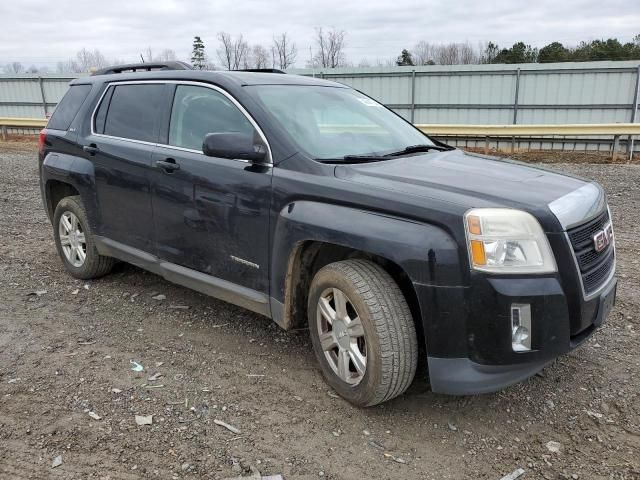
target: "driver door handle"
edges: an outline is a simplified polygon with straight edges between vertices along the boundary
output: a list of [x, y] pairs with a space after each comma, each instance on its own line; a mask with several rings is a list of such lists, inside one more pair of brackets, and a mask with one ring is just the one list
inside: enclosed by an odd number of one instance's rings
[[171, 158], [166, 158], [168, 159], [156, 161], [156, 166], [160, 168], [166, 172], [167, 173], [172, 173], [172, 172], [180, 169], [180, 165], [176, 163], [175, 159]]

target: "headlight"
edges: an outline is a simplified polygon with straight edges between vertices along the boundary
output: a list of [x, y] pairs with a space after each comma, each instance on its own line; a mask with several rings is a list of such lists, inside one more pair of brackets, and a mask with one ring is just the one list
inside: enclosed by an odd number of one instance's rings
[[473, 269], [490, 272], [507, 274], [550, 273], [557, 271], [556, 263], [547, 239], [538, 221], [530, 214], [520, 210], [497, 208], [479, 208], [468, 211], [465, 215], [465, 222], [470, 260]]

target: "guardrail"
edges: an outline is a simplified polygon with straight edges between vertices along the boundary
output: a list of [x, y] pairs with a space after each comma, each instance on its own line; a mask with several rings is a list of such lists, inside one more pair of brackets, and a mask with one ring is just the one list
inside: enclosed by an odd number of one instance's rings
[[551, 124], [543, 125], [528, 124], [508, 125], [471, 125], [449, 124], [416, 124], [417, 128], [431, 135], [485, 136], [494, 137], [503, 136], [507, 137], [514, 136], [541, 136], [554, 135], [563, 136], [618, 135], [640, 135], [640, 124], [626, 123], [613, 123], [609, 124], [561, 124], [555, 125]]
[[0, 130], [3, 141], [7, 139], [8, 131], [9, 128], [24, 128], [35, 129], [44, 128], [47, 123], [47, 119], [24, 118], [0, 117]]
[[[507, 125], [473, 125], [451, 124], [416, 124], [417, 129], [434, 136], [485, 137], [485, 151], [489, 149], [489, 139], [500, 137], [525, 137], [564, 136], [569, 137], [592, 136], [613, 136], [614, 140], [612, 151], [614, 155], [619, 149], [619, 139], [621, 135], [640, 136], [640, 123], [610, 123], [606, 124], [553, 124], [541, 125], [529, 124]], [[0, 128], [4, 141], [8, 133], [8, 128], [31, 128], [36, 129], [46, 127], [47, 119], [0, 117]], [[332, 128], [340, 127], [331, 125]]]

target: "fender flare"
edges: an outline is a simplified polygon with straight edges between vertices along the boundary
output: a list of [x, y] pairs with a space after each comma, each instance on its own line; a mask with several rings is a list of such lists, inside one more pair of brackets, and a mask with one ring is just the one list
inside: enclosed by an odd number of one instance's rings
[[308, 201], [288, 203], [277, 215], [274, 228], [270, 274], [272, 318], [284, 329], [293, 327], [293, 308], [290, 282], [302, 246], [309, 241], [332, 244], [381, 257], [399, 266], [414, 284], [446, 286], [456, 286], [462, 283], [462, 273], [459, 247], [453, 236], [438, 226], [351, 207]]
[[91, 228], [95, 231], [99, 224], [98, 217], [99, 213], [95, 185], [95, 167], [89, 160], [73, 155], [62, 153], [49, 153], [42, 163], [41, 172], [42, 196], [48, 214], [52, 217], [55, 207], [52, 203], [50, 187], [55, 181], [71, 185], [80, 195], [88, 217]]

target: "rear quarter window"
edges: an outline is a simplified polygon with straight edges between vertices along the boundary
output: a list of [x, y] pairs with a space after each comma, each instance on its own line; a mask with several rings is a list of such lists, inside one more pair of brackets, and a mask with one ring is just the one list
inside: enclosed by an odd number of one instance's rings
[[165, 85], [161, 84], [113, 85], [104, 97], [96, 115], [94, 127], [96, 132], [111, 136], [150, 142], [157, 141], [161, 110], [163, 105], [163, 96]]
[[72, 85], [56, 107], [47, 125], [47, 128], [59, 130], [67, 130], [78, 112], [81, 106], [87, 97], [92, 87], [91, 85]]

